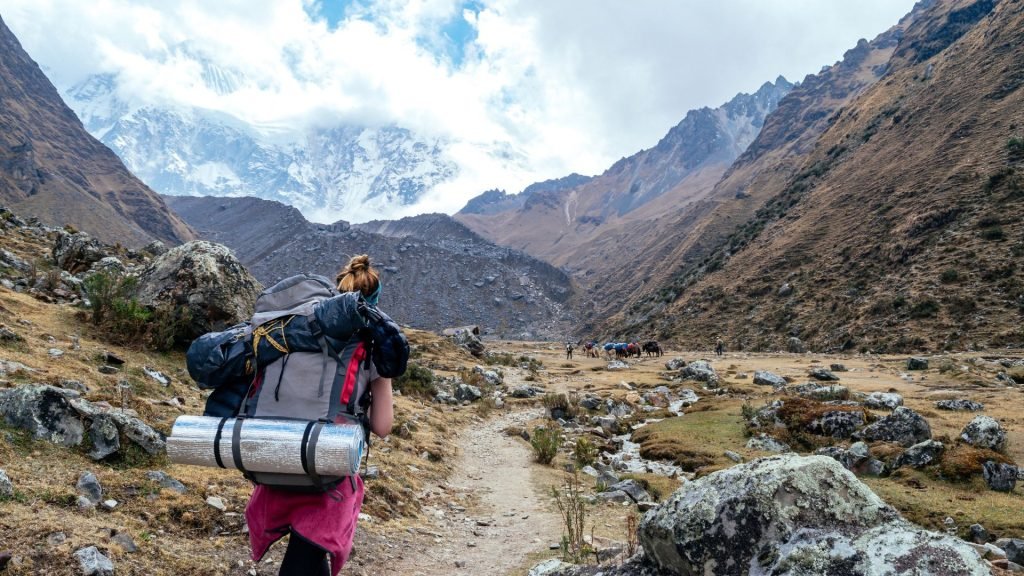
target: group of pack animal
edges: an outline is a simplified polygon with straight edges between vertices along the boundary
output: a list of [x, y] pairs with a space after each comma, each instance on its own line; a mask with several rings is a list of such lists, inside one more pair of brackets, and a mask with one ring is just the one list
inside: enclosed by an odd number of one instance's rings
[[[327, 426], [340, 425], [362, 428], [359, 449], [369, 440], [367, 410], [371, 400], [366, 370], [372, 361], [381, 377], [392, 378], [405, 373], [410, 347], [398, 325], [357, 292], [338, 293], [326, 277], [305, 274], [288, 278], [263, 291], [256, 300], [253, 318], [224, 331], [208, 333], [193, 341], [185, 357], [190, 376], [204, 389], [212, 389], [203, 416], [220, 419], [210, 440], [201, 444], [211, 465], [241, 470], [247, 478], [259, 484], [304, 491], [327, 491], [346, 477], [318, 474], [317, 455], [331, 448]], [[294, 460], [297, 470], [283, 473], [253, 470], [246, 466], [259, 459], [246, 450], [265, 451], [271, 448], [283, 451], [295, 449], [296, 454], [281, 454], [281, 461]], [[269, 421], [302, 424], [292, 446], [278, 438], [253, 438], [260, 426], [248, 426], [250, 436], [246, 436], [247, 424], [261, 423], [264, 429]], [[193, 453], [188, 463], [197, 463]]]
[[[663, 350], [658, 341], [650, 340], [643, 343], [635, 342], [624, 343], [607, 342], [602, 346], [595, 341], [589, 341], [582, 344], [586, 357], [599, 358], [602, 349], [607, 359], [617, 358], [641, 357], [642, 353], [646, 353], [648, 357], [653, 356], [662, 356]], [[567, 359], [572, 357], [573, 344], [567, 342]]]

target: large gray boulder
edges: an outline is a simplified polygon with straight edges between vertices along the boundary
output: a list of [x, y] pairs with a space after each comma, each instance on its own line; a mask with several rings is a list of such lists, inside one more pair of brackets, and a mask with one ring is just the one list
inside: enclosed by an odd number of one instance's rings
[[72, 399], [78, 396], [75, 392], [54, 387], [33, 384], [10, 389], [0, 389], [0, 417], [7, 424], [30, 432], [34, 438], [46, 440], [52, 443], [68, 447], [80, 445], [84, 437], [85, 427], [79, 415], [72, 405]]
[[903, 405], [903, 398], [900, 394], [887, 392], [871, 392], [864, 401], [865, 406], [872, 409], [883, 410], [894, 410], [898, 407]]
[[9, 425], [29, 431], [34, 437], [67, 447], [81, 445], [87, 430], [94, 445], [90, 456], [97, 460], [110, 456], [120, 449], [120, 436], [127, 438], [153, 456], [165, 452], [165, 441], [163, 436], [137, 417], [119, 410], [92, 403], [81, 398], [77, 392], [48, 385], [32, 384], [10, 389], [0, 389], [0, 417]]
[[901, 454], [897, 458], [893, 464], [892, 468], [895, 469], [905, 466], [917, 469], [933, 464], [937, 464], [944, 451], [945, 447], [943, 443], [930, 439], [914, 445], [908, 448]]
[[814, 419], [808, 425], [808, 431], [820, 435], [839, 439], [852, 437], [855, 431], [865, 424], [863, 411], [841, 411], [837, 410], [823, 413], [820, 417]]
[[781, 388], [786, 386], [787, 384], [786, 380], [780, 376], [769, 371], [758, 370], [754, 372], [753, 381], [754, 384], [771, 386], [775, 388]]
[[928, 574], [934, 576], [987, 575], [989, 571], [975, 550], [959, 539], [921, 529], [908, 522], [831, 457], [784, 455], [765, 458], [723, 470], [684, 485], [660, 506], [646, 513], [639, 528], [639, 538], [647, 557], [662, 570], [676, 575], [783, 575], [838, 574], [865, 575]]
[[1006, 446], [1007, 435], [996, 420], [989, 416], [978, 415], [961, 431], [960, 438], [967, 443], [975, 447], [1003, 451]]
[[154, 308], [163, 305], [169, 305], [175, 308], [187, 307], [190, 313], [189, 337], [194, 338], [211, 331], [219, 331], [251, 317], [255, 300], [262, 288], [259, 283], [242, 265], [226, 246], [205, 241], [193, 241], [174, 248], [155, 259], [141, 272], [135, 294], [140, 303]]
[[59, 268], [74, 274], [88, 270], [94, 263], [99, 261], [108, 255], [107, 249], [97, 240], [82, 232], [72, 234], [62, 230], [58, 235], [52, 250], [54, 261]]
[[483, 357], [486, 351], [485, 346], [479, 337], [479, 329], [474, 326], [469, 327], [464, 327], [445, 330], [443, 334], [447, 336], [458, 346], [463, 348], [475, 357], [479, 358]]
[[931, 432], [929, 424], [920, 414], [904, 406], [900, 406], [893, 411], [893, 413], [878, 420], [856, 433], [855, 437], [868, 441], [879, 441], [896, 442], [905, 447], [909, 447], [931, 438]]
[[1011, 464], [1001, 463], [993, 461], [987, 461], [983, 463], [983, 477], [990, 489], [1002, 492], [1012, 492], [1017, 482], [1018, 468]]
[[936, 401], [935, 404], [936, 408], [944, 410], [955, 411], [980, 411], [984, 410], [984, 405], [978, 402], [966, 399], [953, 399], [949, 400], [944, 400]]
[[681, 379], [703, 382], [709, 388], [714, 388], [719, 386], [719, 378], [715, 370], [707, 361], [701, 360], [697, 360], [688, 364], [679, 371], [679, 375]]

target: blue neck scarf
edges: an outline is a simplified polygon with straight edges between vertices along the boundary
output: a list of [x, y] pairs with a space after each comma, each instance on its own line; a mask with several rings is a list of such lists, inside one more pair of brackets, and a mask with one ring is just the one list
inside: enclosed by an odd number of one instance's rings
[[372, 294], [368, 296], [364, 296], [365, 301], [374, 306], [378, 304], [379, 297], [381, 293], [382, 289], [382, 283], [378, 281], [378, 286], [376, 290]]

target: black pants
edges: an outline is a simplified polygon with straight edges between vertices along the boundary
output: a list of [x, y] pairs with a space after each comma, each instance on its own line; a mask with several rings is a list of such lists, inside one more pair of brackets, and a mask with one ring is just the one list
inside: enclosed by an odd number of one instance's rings
[[292, 532], [289, 538], [289, 543], [280, 568], [279, 576], [330, 576], [330, 570], [326, 551], [297, 534]]

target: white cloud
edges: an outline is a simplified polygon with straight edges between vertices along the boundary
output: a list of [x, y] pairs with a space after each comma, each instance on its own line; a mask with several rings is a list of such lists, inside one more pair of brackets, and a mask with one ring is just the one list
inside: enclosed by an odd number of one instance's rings
[[[880, 34], [909, 10], [914, 0], [765, 0], [620, 2], [615, 0], [482, 0], [469, 10], [455, 0], [394, 0], [350, 5], [351, 17], [334, 28], [309, 16], [315, 0], [93, 0], [4, 0], [3, 17], [27, 49], [62, 89], [95, 72], [119, 72], [124, 90], [143, 102], [176, 101], [225, 111], [262, 125], [293, 126], [334, 117], [373, 124], [395, 124], [456, 142], [451, 153], [461, 167], [460, 179], [437, 188], [419, 208], [452, 212], [482, 190], [498, 187], [515, 193], [530, 183], [575, 172], [597, 174], [617, 159], [653, 145], [692, 108], [719, 105], [741, 91], [750, 91], [781, 74], [794, 81], [835, 61], [860, 38]], [[179, 52], [182, 46], [247, 79], [245, 85], [227, 95], [205, 88], [202, 68]], [[443, 25], [462, 16], [477, 33], [458, 63], [448, 59]], [[487, 153], [496, 148], [512, 152], [507, 155]]]

